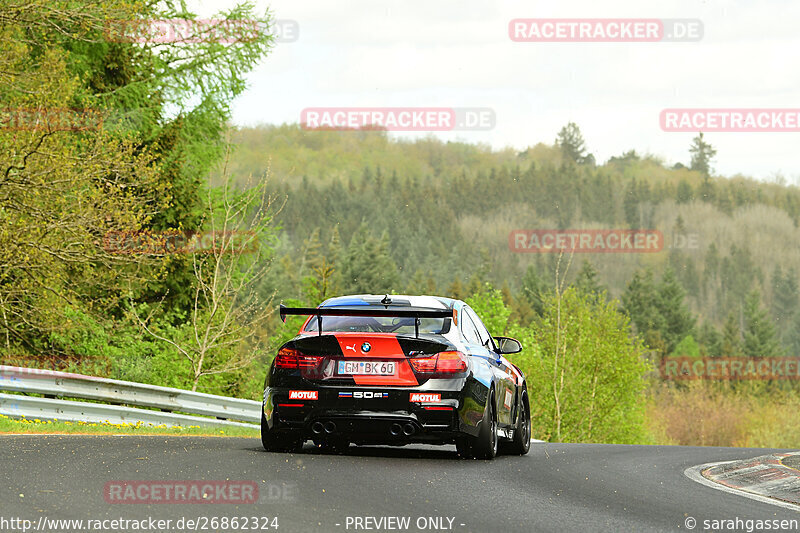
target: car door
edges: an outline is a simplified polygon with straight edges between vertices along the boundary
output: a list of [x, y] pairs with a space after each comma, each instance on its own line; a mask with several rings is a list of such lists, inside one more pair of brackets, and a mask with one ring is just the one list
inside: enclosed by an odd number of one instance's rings
[[510, 425], [514, 423], [512, 414], [516, 393], [516, 379], [509, 363], [502, 355], [498, 354], [494, 341], [484, 324], [473, 310], [467, 306], [465, 310], [475, 327], [481, 344], [484, 348], [496, 379], [496, 392], [498, 423]]

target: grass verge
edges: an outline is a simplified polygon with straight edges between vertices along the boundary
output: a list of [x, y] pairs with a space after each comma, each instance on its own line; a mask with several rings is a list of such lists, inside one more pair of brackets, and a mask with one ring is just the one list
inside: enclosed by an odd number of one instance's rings
[[91, 423], [85, 422], [50, 421], [36, 419], [30, 420], [25, 419], [21, 420], [10, 418], [4, 415], [0, 415], [0, 434], [28, 434], [32, 433], [65, 434], [118, 435], [155, 435], [190, 436], [245, 437], [259, 437], [259, 430], [235, 426], [220, 428], [194, 426], [180, 427], [154, 426], [140, 423], [134, 424]]

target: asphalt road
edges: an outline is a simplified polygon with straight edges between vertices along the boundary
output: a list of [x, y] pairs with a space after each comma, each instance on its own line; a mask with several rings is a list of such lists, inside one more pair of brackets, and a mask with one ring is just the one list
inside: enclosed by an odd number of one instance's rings
[[[492, 462], [458, 460], [452, 447], [353, 448], [345, 455], [331, 455], [307, 446], [301, 454], [265, 453], [256, 439], [173, 437], [32, 436], [0, 436], [0, 531], [15, 530], [8, 519], [29, 519], [34, 527], [40, 519], [172, 519], [170, 531], [195, 529], [174, 527], [179, 518], [255, 516], [278, 519], [278, 532], [353, 531], [398, 531], [384, 527], [375, 530], [376, 522], [363, 520], [367, 517], [410, 517], [408, 531], [504, 532], [529, 531], [686, 531], [685, 522], [688, 516], [698, 520], [695, 531], [703, 531], [703, 519], [800, 519], [800, 513], [712, 489], [689, 480], [683, 473], [687, 467], [703, 463], [753, 457], [778, 450], [572, 444], [534, 444], [528, 457], [501, 456]], [[259, 492], [258, 503], [221, 504], [109, 503], [108, 484], [130, 480], [220, 480], [256, 482]], [[206, 530], [234, 530], [226, 528], [206, 522]], [[45, 530], [58, 530], [52, 522]]]

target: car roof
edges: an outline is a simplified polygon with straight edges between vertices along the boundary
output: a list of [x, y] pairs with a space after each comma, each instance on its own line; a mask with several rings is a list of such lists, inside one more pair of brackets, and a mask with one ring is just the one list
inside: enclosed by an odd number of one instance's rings
[[383, 306], [382, 300], [388, 296], [391, 301], [390, 305], [394, 306], [407, 307], [439, 309], [445, 308], [450, 309], [459, 301], [451, 298], [423, 295], [387, 295], [362, 294], [342, 296], [328, 299], [321, 303], [319, 307], [367, 306], [368, 305]]

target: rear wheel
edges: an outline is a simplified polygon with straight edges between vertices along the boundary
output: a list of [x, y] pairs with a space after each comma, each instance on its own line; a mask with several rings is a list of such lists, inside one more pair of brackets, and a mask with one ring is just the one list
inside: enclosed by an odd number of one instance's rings
[[494, 392], [489, 395], [487, 408], [481, 421], [478, 435], [474, 437], [470, 435], [464, 435], [456, 440], [456, 446], [458, 454], [466, 458], [483, 459], [492, 459], [497, 455], [498, 445], [496, 411], [494, 405]]
[[302, 446], [303, 442], [302, 438], [287, 432], [283, 432], [269, 428], [263, 410], [261, 416], [261, 434], [262, 444], [265, 450], [273, 452], [289, 452], [299, 450]]
[[521, 399], [517, 422], [512, 440], [504, 446], [504, 450], [511, 454], [522, 455], [527, 454], [530, 448], [531, 436], [530, 410], [527, 392], [523, 391]]

